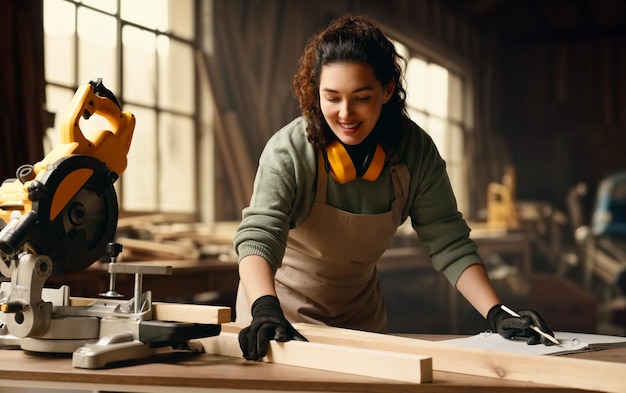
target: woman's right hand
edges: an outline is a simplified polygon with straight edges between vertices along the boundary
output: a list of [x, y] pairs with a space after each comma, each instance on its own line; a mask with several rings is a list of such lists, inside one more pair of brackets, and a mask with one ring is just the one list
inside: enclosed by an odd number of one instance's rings
[[268, 344], [270, 340], [274, 340], [283, 342], [291, 340], [308, 341], [305, 337], [300, 334], [285, 318], [278, 299], [276, 296], [266, 295], [257, 299], [253, 304], [251, 309], [252, 315], [252, 321], [249, 326], [241, 330], [238, 337], [241, 350], [245, 359], [250, 360], [258, 360], [264, 357], [267, 353]]

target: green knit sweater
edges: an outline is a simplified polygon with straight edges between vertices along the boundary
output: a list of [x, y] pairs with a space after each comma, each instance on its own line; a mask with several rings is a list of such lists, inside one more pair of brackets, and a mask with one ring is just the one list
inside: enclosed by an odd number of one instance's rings
[[[268, 261], [275, 272], [280, 267], [287, 243], [289, 230], [296, 227], [306, 219], [314, 200], [317, 169], [317, 156], [306, 135], [306, 120], [300, 116], [273, 135], [268, 142], [260, 158], [250, 205], [243, 210], [241, 223], [234, 238], [234, 245], [240, 259], [248, 255], [260, 255]], [[411, 123], [408, 139], [398, 151], [399, 160], [407, 165], [411, 176], [409, 196], [402, 218], [403, 223], [408, 216], [420, 241], [428, 245], [434, 268], [442, 272], [453, 285], [468, 266], [482, 262], [476, 251], [476, 245], [469, 238], [470, 230], [457, 207], [447, 174], [445, 164], [430, 137], [415, 124]], [[381, 176], [374, 182], [360, 179], [341, 185], [328, 176], [327, 203], [332, 206], [355, 214], [376, 214], [388, 211], [394, 198], [393, 187], [387, 166]]]

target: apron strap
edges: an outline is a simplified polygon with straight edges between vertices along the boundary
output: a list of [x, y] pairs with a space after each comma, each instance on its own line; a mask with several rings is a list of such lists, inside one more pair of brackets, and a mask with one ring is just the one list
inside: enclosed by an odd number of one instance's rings
[[325, 160], [322, 152], [320, 152], [318, 158], [317, 184], [317, 189], [315, 199], [315, 201], [321, 203], [325, 203], [326, 201], [327, 184], [328, 176], [325, 165]]
[[394, 158], [390, 162], [390, 172], [393, 184], [395, 199], [392, 204], [393, 217], [394, 221], [400, 224], [402, 218], [402, 214], [408, 200], [410, 182], [411, 176], [405, 163], [400, 163], [396, 154], [394, 154]]

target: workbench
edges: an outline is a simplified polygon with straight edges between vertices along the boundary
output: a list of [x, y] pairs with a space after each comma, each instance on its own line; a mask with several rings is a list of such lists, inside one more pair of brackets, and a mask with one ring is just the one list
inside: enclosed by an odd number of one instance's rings
[[[166, 351], [154, 354], [151, 359], [125, 362], [109, 368], [94, 370], [72, 368], [70, 355], [34, 354], [19, 350], [2, 349], [0, 353], [0, 391], [25, 392], [29, 389], [55, 389], [67, 392], [73, 390], [129, 392], [262, 392], [266, 393], [283, 391], [300, 392], [374, 392], [378, 393], [397, 392], [535, 392], [586, 392], [582, 390], [501, 379], [435, 371], [433, 383], [416, 384], [268, 363], [244, 361], [244, 359], [205, 354], [194, 354], [186, 352]], [[608, 350], [567, 356], [572, 356], [626, 363], [626, 347]], [[416, 338], [438, 340], [448, 337], [416, 335]]]
[[482, 230], [473, 230], [469, 237], [477, 244], [478, 252], [485, 261], [490, 255], [495, 254], [520, 257], [519, 263], [520, 271], [525, 275], [529, 277], [533, 269], [532, 262], [533, 233], [523, 231], [511, 232], [505, 232]]

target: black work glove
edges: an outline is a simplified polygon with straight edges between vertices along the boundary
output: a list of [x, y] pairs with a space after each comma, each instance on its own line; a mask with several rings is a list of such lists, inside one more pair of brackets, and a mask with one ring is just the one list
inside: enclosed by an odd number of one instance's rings
[[266, 295], [257, 299], [253, 304], [251, 309], [252, 317], [252, 322], [249, 326], [241, 330], [238, 337], [241, 350], [245, 359], [250, 360], [259, 360], [267, 354], [267, 348], [270, 340], [274, 340], [282, 342], [291, 340], [308, 341], [305, 337], [300, 334], [287, 320], [284, 315], [277, 297], [270, 295]]
[[516, 312], [522, 317], [517, 317], [513, 316], [501, 309], [501, 303], [492, 307], [489, 311], [487, 316], [487, 320], [492, 330], [495, 331], [505, 338], [509, 338], [518, 337], [527, 338], [527, 345], [535, 345], [541, 343], [547, 346], [555, 344], [529, 327], [533, 325], [537, 327], [544, 332], [554, 337], [554, 335], [545, 322], [537, 312], [529, 310], [521, 310]]

